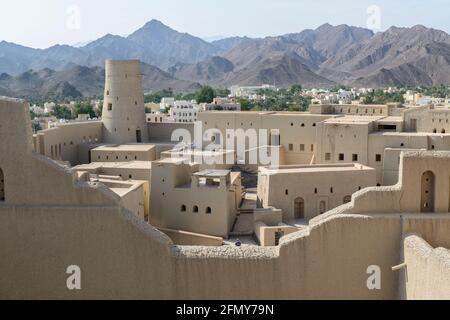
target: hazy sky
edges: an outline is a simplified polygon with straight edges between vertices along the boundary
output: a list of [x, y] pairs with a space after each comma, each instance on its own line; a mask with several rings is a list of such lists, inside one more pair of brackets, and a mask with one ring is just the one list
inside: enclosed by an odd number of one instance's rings
[[450, 32], [449, 0], [268, 0], [89, 0], [0, 0], [0, 39], [32, 47], [44, 48], [57, 44], [72, 44], [94, 40], [108, 33], [123, 35], [129, 34], [151, 19], [157, 19], [177, 30], [205, 38], [217, 36], [245, 35], [257, 37], [295, 32], [310, 28], [315, 28], [327, 21], [334, 25], [343, 23], [351, 25], [367, 27], [374, 12], [372, 7], [371, 14], [366, 13], [369, 7], [374, 4], [380, 9], [379, 26], [383, 30], [393, 25], [400, 26], [411, 26], [419, 24]]

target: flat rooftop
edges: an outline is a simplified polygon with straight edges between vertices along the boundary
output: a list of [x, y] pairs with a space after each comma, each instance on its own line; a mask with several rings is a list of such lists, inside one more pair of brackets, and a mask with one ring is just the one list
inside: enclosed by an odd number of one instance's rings
[[233, 150], [229, 150], [223, 149], [212, 151], [214, 150], [197, 150], [195, 149], [193, 150], [189, 148], [187, 149], [174, 149], [162, 152], [162, 154], [171, 155], [189, 155], [210, 156], [214, 156], [226, 154], [236, 152]]
[[365, 108], [377, 108], [386, 107], [387, 109], [387, 105], [385, 104], [370, 105], [366, 104], [322, 104], [318, 106], [335, 107], [340, 108], [338, 107], [346, 108], [351, 107], [356, 108], [354, 107]]
[[208, 169], [210, 170], [205, 170], [192, 174], [195, 176], [205, 177], [210, 178], [217, 178], [226, 176], [230, 174], [232, 172], [229, 170], [222, 170]]
[[114, 168], [137, 169], [149, 169], [149, 171], [152, 167], [152, 163], [149, 161], [131, 161], [129, 162], [94, 162], [89, 164], [85, 164], [74, 167], [75, 170], [87, 170], [91, 169], [93, 170], [101, 168]]
[[132, 191], [142, 186], [146, 181], [137, 180], [133, 180], [121, 181], [111, 179], [107, 179], [103, 178], [105, 179], [98, 179], [98, 182], [106, 186], [107, 187], [113, 192], [122, 198], [123, 197]]
[[160, 164], [172, 164], [179, 165], [184, 164], [191, 165], [191, 166], [196, 164], [187, 160], [182, 158], [178, 158], [168, 157], [169, 158], [164, 158], [154, 161], [153, 161], [155, 165]]
[[444, 133], [446, 134], [440, 133], [418, 132], [387, 132], [375, 131], [370, 133], [369, 134], [369, 135], [392, 136], [403, 137], [407, 138], [408, 137], [418, 137], [437, 136], [449, 136], [450, 134], [450, 133]]
[[100, 146], [92, 150], [97, 151], [106, 151], [104, 152], [113, 151], [122, 151], [126, 152], [139, 151], [149, 151], [156, 147], [155, 146], [154, 144], [126, 144], [122, 145], [108, 145]]
[[366, 171], [376, 170], [371, 167], [356, 163], [352, 164], [337, 164], [321, 165], [289, 166], [280, 166], [279, 168], [273, 167], [260, 167], [259, 171], [263, 174], [267, 174], [271, 175], [278, 174], [307, 173], [316, 172], [328, 172], [326, 173], [334, 172], [344, 172], [357, 171], [368, 170]]
[[400, 116], [388, 116], [386, 117], [381, 119], [376, 122], [383, 123], [401, 123], [403, 122], [403, 118]]
[[382, 120], [387, 117], [381, 116], [361, 116], [345, 115], [347, 116], [342, 116], [328, 119], [324, 120], [325, 125], [326, 124], [367, 124], [378, 121]]
[[336, 115], [334, 114], [324, 115], [326, 114], [315, 114], [308, 112], [310, 111], [300, 112], [277, 111], [205, 111], [200, 114], [200, 115], [204, 114], [208, 115], [209, 114], [213, 114], [218, 115], [222, 114], [227, 115], [250, 115], [273, 116], [299, 116], [322, 117], [327, 116], [332, 117], [336, 117]]

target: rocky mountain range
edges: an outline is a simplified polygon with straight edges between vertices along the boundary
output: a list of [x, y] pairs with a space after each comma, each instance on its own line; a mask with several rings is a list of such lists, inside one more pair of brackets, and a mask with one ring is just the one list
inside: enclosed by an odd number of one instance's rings
[[209, 42], [188, 34], [178, 32], [156, 20], [152, 20], [137, 31], [125, 37], [110, 34], [80, 47], [58, 45], [45, 49], [34, 49], [7, 42], [0, 42], [0, 94], [22, 97], [71, 96], [82, 96], [101, 95], [103, 83], [103, 65], [105, 59], [140, 59], [143, 63], [144, 89], [148, 91], [170, 88], [179, 91], [193, 91], [203, 84], [216, 86], [273, 84], [279, 86], [298, 84], [308, 87], [330, 87], [340, 84], [365, 87], [408, 86], [450, 84], [450, 36], [445, 32], [418, 25], [411, 28], [392, 27], [384, 32], [374, 34], [371, 30], [344, 25], [334, 26], [325, 24], [316, 29], [274, 37], [259, 38], [235, 37]]

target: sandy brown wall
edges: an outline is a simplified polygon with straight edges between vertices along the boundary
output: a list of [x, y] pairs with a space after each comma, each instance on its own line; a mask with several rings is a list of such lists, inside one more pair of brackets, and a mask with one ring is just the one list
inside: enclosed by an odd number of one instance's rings
[[431, 246], [418, 235], [411, 234], [406, 237], [404, 243], [404, 248], [405, 262], [407, 265], [406, 277], [402, 284], [405, 288], [406, 298], [410, 300], [418, 300], [441, 299], [450, 300], [450, 250], [441, 247], [436, 249]]
[[[88, 153], [86, 151], [86, 156], [82, 157], [79, 152], [79, 146], [100, 143], [102, 140], [102, 130], [103, 124], [98, 121], [92, 121], [88, 122], [76, 123], [62, 125], [58, 127], [38, 132], [43, 136], [43, 145], [44, 155], [55, 160], [60, 160], [69, 161], [73, 166], [84, 162], [82, 158], [86, 158]], [[59, 154], [59, 149], [62, 152]], [[53, 151], [53, 158], [52, 155], [52, 149]]]
[[194, 124], [176, 123], [147, 123], [149, 137], [150, 141], [154, 141], [171, 142], [171, 138], [174, 131], [178, 129], [184, 129], [188, 131], [191, 135], [193, 142], [194, 138]]
[[[402, 220], [399, 215], [381, 216], [332, 216], [316, 222], [309, 234], [293, 234], [287, 237], [280, 248], [236, 248], [227, 246], [216, 248], [188, 247], [174, 247], [168, 238], [128, 213], [114, 207], [86, 207], [82, 208], [64, 207], [4, 207], [0, 208], [0, 255], [7, 258], [0, 260], [0, 298], [46, 298], [69, 299], [75, 298], [140, 299], [164, 299], [168, 298], [201, 299], [311, 299], [315, 298], [336, 299], [396, 299], [398, 290], [398, 274], [391, 271], [391, 267], [400, 263], [400, 249], [402, 229], [415, 230], [425, 235], [432, 232], [444, 236], [450, 227], [448, 216], [442, 215], [442, 219], [429, 220], [418, 220], [412, 216]], [[70, 265], [80, 265], [82, 272], [82, 291], [70, 291], [66, 289], [66, 268]], [[379, 265], [382, 272], [382, 288], [378, 291], [369, 291], [366, 286], [367, 276], [366, 271], [369, 265]]]

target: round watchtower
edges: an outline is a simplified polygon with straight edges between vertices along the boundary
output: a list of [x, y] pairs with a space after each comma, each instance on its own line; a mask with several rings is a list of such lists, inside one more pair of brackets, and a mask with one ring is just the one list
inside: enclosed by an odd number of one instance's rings
[[144, 101], [141, 78], [140, 61], [136, 60], [128, 60], [124, 61], [114, 60], [107, 60], [105, 63], [105, 85], [104, 102], [102, 115], [102, 119], [104, 126], [103, 138], [104, 142], [116, 144], [133, 143], [148, 142], [148, 134], [145, 113]]

